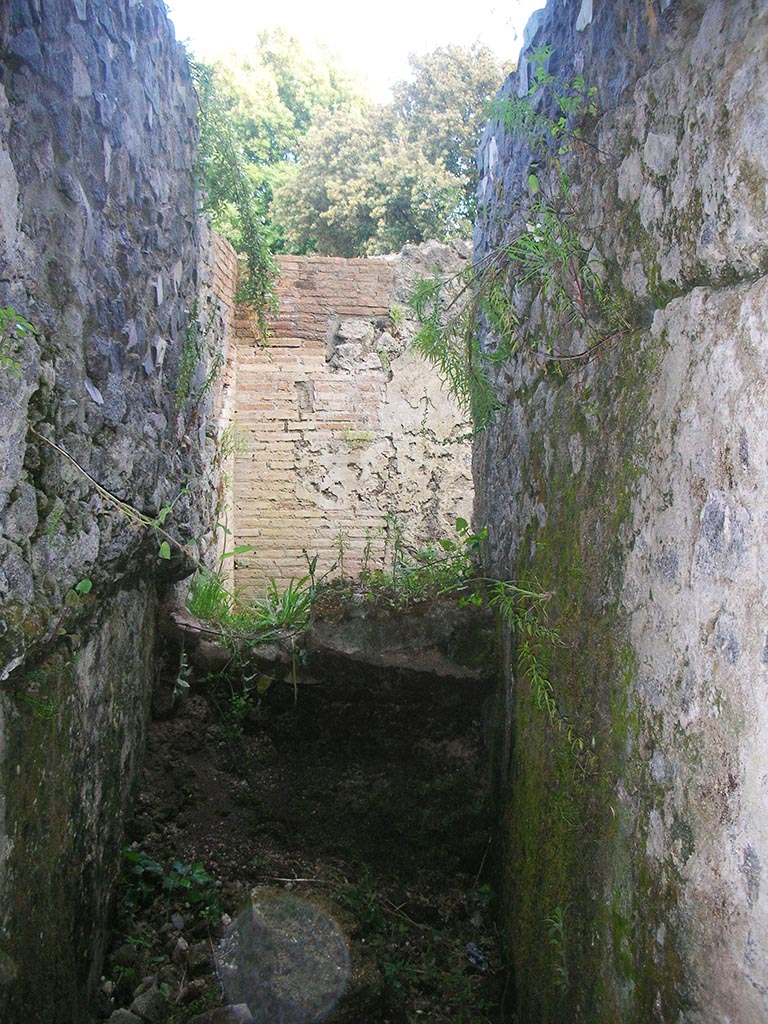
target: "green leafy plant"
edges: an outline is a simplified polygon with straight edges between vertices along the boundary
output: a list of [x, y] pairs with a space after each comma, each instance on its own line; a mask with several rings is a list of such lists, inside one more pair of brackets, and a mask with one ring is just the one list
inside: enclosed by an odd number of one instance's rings
[[[390, 902], [377, 886], [369, 870], [364, 866], [356, 879], [347, 882], [333, 893], [333, 899], [354, 916], [358, 931], [379, 967], [387, 997], [399, 1007], [404, 999], [416, 1006], [423, 1006], [424, 997], [431, 998], [438, 992], [445, 1018], [464, 1024], [485, 1024], [492, 1019], [494, 972], [481, 952], [474, 947], [464, 945], [444, 929], [415, 921], [397, 905]], [[482, 970], [468, 969], [470, 948], [477, 953], [482, 963]]]
[[123, 851], [122, 906], [130, 911], [144, 907], [159, 897], [169, 901], [178, 898], [182, 898], [205, 917], [215, 920], [222, 915], [214, 880], [199, 861], [188, 865], [176, 860], [168, 871], [144, 851], [127, 847]]
[[373, 440], [373, 433], [369, 430], [359, 430], [347, 427], [344, 432], [344, 440], [351, 448], [363, 448], [371, 444]]
[[405, 320], [406, 312], [405, 308], [401, 305], [395, 304], [389, 308], [388, 314], [391, 324], [393, 333], [398, 336]]
[[30, 693], [21, 691], [17, 691], [14, 695], [17, 700], [28, 707], [31, 712], [33, 717], [41, 721], [49, 721], [56, 717], [58, 710], [58, 706], [55, 700], [38, 697]]
[[[205, 352], [206, 342], [211, 330], [217, 311], [216, 305], [212, 308], [204, 326], [200, 326], [198, 300], [195, 298], [184, 334], [178, 378], [174, 399], [176, 410], [181, 409], [192, 396], [192, 383]], [[223, 353], [217, 352], [213, 358], [207, 376], [198, 389], [195, 396], [197, 403], [209, 392], [223, 363]]]
[[557, 630], [546, 624], [546, 606], [554, 595], [541, 589], [534, 581], [520, 582], [488, 580], [487, 585], [490, 604], [497, 609], [503, 622], [515, 631], [517, 654], [516, 660], [519, 680], [528, 682], [532, 702], [535, 708], [544, 713], [551, 727], [564, 738], [574, 769], [584, 777], [592, 771], [595, 763], [592, 751], [558, 703], [548, 669], [548, 662], [553, 650], [564, 645]]
[[369, 535], [364, 552], [363, 567], [358, 583], [359, 589], [372, 599], [381, 600], [394, 606], [403, 606], [453, 591], [467, 589], [479, 570], [480, 550], [488, 531], [473, 532], [468, 522], [460, 517], [455, 521], [456, 539], [444, 538], [415, 550], [408, 550], [404, 537], [404, 525], [398, 516], [389, 513], [385, 521], [385, 530], [389, 563], [388, 567], [381, 569], [368, 569], [372, 539]]
[[230, 620], [233, 608], [232, 599], [220, 577], [216, 574], [208, 570], [202, 571], [198, 570], [193, 577], [186, 599], [186, 605], [195, 616], [205, 621], [216, 623], [224, 623]]
[[126, 847], [123, 851], [123, 870], [129, 891], [128, 900], [133, 906], [146, 906], [163, 887], [164, 872], [160, 864], [143, 851], [130, 849]]
[[374, 541], [374, 534], [370, 527], [366, 527], [365, 542], [362, 559], [361, 570], [361, 577], [368, 576]]
[[259, 628], [269, 627], [283, 629], [301, 629], [308, 623], [310, 611], [315, 597], [316, 585], [312, 574], [308, 574], [299, 579], [292, 579], [284, 589], [279, 588], [274, 577], [269, 580], [265, 597], [254, 604], [254, 620]]
[[552, 971], [555, 987], [561, 991], [567, 990], [569, 983], [569, 978], [566, 955], [565, 913], [562, 907], [558, 906], [545, 919], [548, 936], [548, 942], [552, 951]]
[[[279, 630], [301, 630], [307, 625], [319, 582], [316, 576], [318, 556], [310, 558], [307, 554], [308, 572], [304, 577], [291, 579], [286, 587], [281, 588], [274, 577], [270, 577], [264, 598], [252, 602], [239, 599], [226, 589], [221, 572], [224, 560], [251, 550], [251, 545], [241, 545], [223, 553], [218, 574], [201, 567], [194, 577], [187, 598], [187, 606], [197, 617], [221, 626], [223, 637], [231, 641], [234, 649], [239, 641], [263, 641]], [[218, 524], [229, 535], [229, 529]], [[334, 572], [335, 563], [328, 572]]]
[[11, 306], [0, 307], [0, 370], [19, 378], [21, 370], [21, 364], [19, 358], [19, 348], [25, 339], [36, 334], [34, 326]]
[[[540, 48], [533, 53], [534, 77], [527, 96], [501, 99], [493, 108], [495, 116], [533, 150], [540, 162], [528, 175], [528, 202], [524, 229], [509, 242], [498, 247], [455, 276], [436, 276], [416, 283], [409, 300], [420, 325], [413, 347], [435, 366], [460, 407], [471, 416], [477, 431], [490, 424], [499, 406], [493, 371], [520, 350], [537, 359], [544, 368], [562, 373], [567, 365], [588, 362], [609, 344], [631, 331], [621, 303], [606, 286], [603, 266], [582, 241], [578, 205], [562, 158], [584, 144], [579, 121], [596, 114], [595, 88], [587, 88], [582, 75], [564, 83], [546, 71], [551, 48]], [[522, 314], [537, 303], [545, 312], [535, 325]], [[579, 351], [563, 350], [560, 339], [580, 338]], [[489, 340], [481, 347], [480, 338], [483, 331]]]
[[334, 892], [334, 899], [354, 914], [363, 937], [369, 939], [384, 932], [387, 922], [386, 916], [370, 870], [363, 868], [358, 878], [352, 882], [348, 882]]
[[[223, 577], [224, 564], [228, 559], [235, 558], [252, 550], [253, 546], [249, 544], [242, 544], [228, 550], [225, 545], [220, 557], [218, 569], [214, 571], [204, 566], [198, 566], [186, 598], [186, 605], [192, 613], [203, 620], [229, 627], [246, 627], [252, 617], [251, 606], [239, 600], [228, 590]], [[232, 537], [232, 531], [223, 523], [217, 522], [215, 527], [223, 532], [226, 546], [227, 539]]]
[[238, 297], [251, 305], [262, 337], [266, 341], [269, 313], [277, 307], [274, 286], [276, 266], [267, 241], [266, 219], [269, 196], [264, 183], [256, 185], [249, 172], [241, 141], [234, 126], [226, 103], [219, 91], [214, 70], [200, 63], [192, 63], [192, 71], [199, 98], [199, 171], [204, 194], [204, 207], [215, 218], [235, 221], [237, 247], [245, 254], [245, 270]]
[[232, 421], [222, 433], [217, 444], [216, 459], [219, 465], [232, 456], [238, 454], [243, 454], [249, 450], [249, 432], [238, 425], [237, 421]]
[[336, 541], [336, 565], [342, 578], [346, 576], [345, 566], [346, 540], [343, 528], [340, 526], [337, 532]]
[[230, 696], [226, 710], [225, 717], [226, 721], [239, 732], [242, 726], [243, 721], [250, 711], [255, 709], [256, 703], [251, 693], [251, 688], [244, 684], [244, 688], [242, 692], [232, 692]]
[[569, 152], [583, 137], [577, 118], [597, 115], [596, 87], [587, 87], [584, 76], [578, 75], [567, 81], [550, 74], [547, 64], [555, 49], [551, 46], [541, 46], [533, 49], [528, 59], [533, 68], [532, 82], [525, 96], [507, 96], [494, 102], [491, 109], [491, 116], [500, 119], [506, 129], [526, 139], [529, 144], [540, 151], [546, 151], [554, 143], [559, 156]]
[[517, 318], [506, 297], [503, 261], [496, 253], [472, 267], [448, 278], [439, 275], [416, 282], [409, 298], [409, 303], [420, 325], [412, 347], [437, 369], [447, 389], [464, 413], [470, 416], [477, 430], [482, 429], [490, 422], [498, 407], [498, 399], [489, 375], [489, 365], [494, 360], [480, 349], [479, 328], [482, 314], [488, 309], [495, 309], [500, 322], [502, 316], [508, 319], [507, 329], [500, 334], [505, 340], [502, 351], [497, 354], [497, 361], [506, 356], [508, 349], [506, 341], [517, 327]]
[[154, 531], [159, 542], [158, 557], [167, 560], [171, 558], [171, 545], [177, 546], [178, 542], [165, 531], [165, 524], [177, 502], [184, 496], [189, 495], [189, 486], [184, 486], [173, 499], [170, 503], [162, 507], [155, 517], [145, 516], [146, 523], [141, 523]]
[[249, 665], [247, 652], [235, 650], [231, 661], [225, 669], [214, 676], [207, 677], [210, 699], [220, 715], [220, 730], [227, 739], [236, 740], [241, 738], [246, 721], [266, 721], [273, 713], [264, 698], [274, 683], [274, 679]]

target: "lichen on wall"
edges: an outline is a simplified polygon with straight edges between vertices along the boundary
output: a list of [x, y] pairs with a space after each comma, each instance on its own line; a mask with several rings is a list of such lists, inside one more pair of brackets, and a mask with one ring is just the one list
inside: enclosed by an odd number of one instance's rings
[[0, 823], [5, 844], [0, 883], [4, 896], [0, 925], [3, 935], [1, 962], [4, 1021], [23, 1020], [31, 1008], [43, 1007], [53, 1020], [84, 1020], [89, 994], [97, 982], [104, 934], [129, 792], [125, 782], [133, 777], [142, 746], [153, 677], [155, 600], [147, 585], [126, 590], [102, 602], [81, 643], [73, 636], [15, 677], [11, 699], [3, 702], [1, 722], [3, 739], [2, 816]]
[[[561, 640], [538, 651], [539, 666], [519, 658], [509, 637], [507, 682], [498, 704], [497, 791], [503, 816], [499, 856], [519, 1019], [527, 1021], [768, 1021], [768, 967], [762, 870], [768, 851], [765, 811], [764, 689], [766, 678], [764, 458], [768, 429], [765, 412], [768, 155], [765, 114], [768, 15], [762, 3], [577, 3], [561, 1], [535, 17], [528, 31], [530, 46], [552, 45], [548, 70], [567, 81], [580, 74], [596, 89], [597, 117], [583, 120], [584, 141], [565, 157], [582, 244], [596, 256], [631, 328], [586, 365], [566, 365], [562, 376], [545, 373], [537, 358], [516, 358], [497, 376], [504, 410], [476, 449], [477, 521], [489, 523], [489, 556], [496, 573], [532, 579], [549, 597], [546, 618]], [[532, 153], [523, 140], [491, 121], [482, 145], [478, 258], [524, 229]], [[525, 95], [532, 76], [530, 47], [501, 94]], [[556, 706], [552, 713], [537, 695], [534, 667], [547, 672]], [[528, 325], [542, 324], [541, 304], [527, 311]], [[561, 351], [579, 342], [563, 335]]]

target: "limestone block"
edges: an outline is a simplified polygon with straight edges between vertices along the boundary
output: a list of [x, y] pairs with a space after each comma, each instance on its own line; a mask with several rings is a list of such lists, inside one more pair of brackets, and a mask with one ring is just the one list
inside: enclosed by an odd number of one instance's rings
[[[553, 384], [530, 359], [511, 359], [500, 373], [505, 402], [498, 421], [475, 447], [476, 514], [489, 522], [489, 557], [496, 573], [529, 573], [553, 594], [546, 621], [571, 635], [569, 657], [549, 651], [553, 712], [580, 721], [600, 767], [580, 795], [564, 779], [558, 730], [545, 716], [530, 713], [530, 667], [509, 656], [509, 680], [499, 707], [499, 785], [516, 824], [505, 830], [511, 897], [507, 905], [517, 976], [524, 979], [515, 1010], [520, 1019], [593, 1019], [601, 1022], [764, 1020], [768, 1014], [767, 900], [760, 882], [768, 853], [765, 823], [766, 731], [764, 689], [768, 675], [766, 603], [768, 500], [760, 454], [768, 447], [767, 346], [768, 28], [765, 6], [744, 0], [685, 3], [550, 4], [533, 26], [536, 45], [552, 45], [549, 71], [566, 79], [578, 73], [598, 89], [597, 124], [583, 126], [600, 152], [566, 157], [588, 250], [598, 248], [609, 278], [629, 290], [633, 340]], [[485, 194], [474, 239], [480, 259], [525, 223], [527, 166], [537, 154], [495, 122], [484, 135], [479, 165], [494, 163], [498, 187]], [[538, 956], [542, 902], [569, 907], [570, 928], [595, 937], [595, 957], [565, 938], [570, 990], [550, 999]], [[524, 95], [530, 80], [526, 53], [502, 94]], [[535, 331], [551, 312], [542, 301], [519, 308], [524, 325]], [[604, 804], [584, 798], [611, 776]]]

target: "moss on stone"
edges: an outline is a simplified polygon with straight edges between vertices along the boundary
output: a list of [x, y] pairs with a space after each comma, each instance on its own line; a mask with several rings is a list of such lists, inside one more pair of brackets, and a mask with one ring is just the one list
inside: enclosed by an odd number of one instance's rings
[[[547, 509], [545, 522], [530, 520], [514, 575], [533, 580], [552, 597], [547, 607], [548, 625], [558, 631], [562, 643], [543, 653], [558, 710], [567, 718], [570, 732], [556, 726], [531, 699], [523, 665], [517, 667], [514, 695], [515, 742], [504, 813], [504, 909], [517, 971], [517, 1012], [521, 1020], [541, 1022], [621, 1020], [626, 1024], [649, 1021], [660, 985], [671, 1002], [680, 989], [680, 961], [669, 945], [657, 949], [656, 930], [669, 917], [676, 898], [673, 879], [661, 890], [640, 878], [644, 846], [643, 826], [657, 793], [640, 768], [631, 775], [636, 790], [631, 807], [622, 802], [614, 784], [619, 777], [628, 785], [627, 760], [636, 753], [645, 724], [633, 693], [638, 671], [624, 625], [620, 594], [624, 560], [631, 536], [634, 497], [654, 437], [646, 406], [662, 339], [645, 338], [625, 342], [589, 379], [588, 388], [570, 380], [552, 387], [547, 423], [558, 423], [558, 438], [548, 437], [536, 422], [530, 424], [530, 442], [523, 473], [533, 500]], [[566, 909], [563, 958], [568, 967], [568, 986], [558, 983], [546, 919], [557, 908]], [[574, 437], [585, 457], [575, 468], [568, 441]], [[529, 418], [537, 406], [523, 403]], [[572, 741], [575, 736], [583, 743], [583, 754]]]
[[4, 825], [9, 841], [3, 876], [11, 880], [0, 926], [0, 996], [0, 1017], [20, 1021], [31, 1006], [42, 1019], [85, 1020], [86, 1002], [98, 977], [99, 949], [122, 836], [122, 820], [145, 720], [152, 674], [154, 598], [148, 586], [120, 593], [99, 603], [88, 639], [78, 653], [70, 636], [56, 639], [13, 674], [1, 698], [4, 744], [0, 783], [4, 798]]

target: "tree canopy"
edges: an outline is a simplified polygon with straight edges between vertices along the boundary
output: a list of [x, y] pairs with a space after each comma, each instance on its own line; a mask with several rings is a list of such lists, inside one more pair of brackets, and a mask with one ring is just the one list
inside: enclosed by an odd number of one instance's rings
[[276, 217], [285, 227], [286, 238], [294, 250], [346, 256], [396, 251], [407, 242], [466, 235], [470, 227], [457, 212], [461, 205], [461, 185], [440, 165], [432, 164], [418, 147], [386, 134], [388, 117], [378, 108], [355, 114], [337, 113], [320, 121], [306, 134], [299, 162], [275, 198]]
[[[395, 85], [393, 103], [381, 106], [368, 102], [353, 80], [329, 53], [309, 54], [296, 40], [280, 30], [261, 34], [248, 57], [230, 55], [209, 68], [220, 102], [220, 114], [227, 117], [246, 164], [248, 179], [263, 208], [265, 237], [273, 252], [313, 252], [345, 256], [395, 251], [407, 242], [470, 236], [474, 214], [475, 152], [489, 104], [504, 74], [488, 48], [445, 47], [424, 56], [411, 58], [412, 78]], [[219, 204], [219, 225], [238, 245], [243, 232], [234, 207]]]
[[465, 213], [473, 217], [476, 183], [475, 152], [488, 115], [489, 106], [502, 81], [504, 72], [489, 49], [476, 45], [468, 49], [455, 46], [440, 48], [424, 56], [411, 56], [412, 78], [395, 84], [393, 106], [397, 122], [405, 128], [408, 141], [418, 146], [430, 162], [440, 164], [460, 181], [467, 200]]

